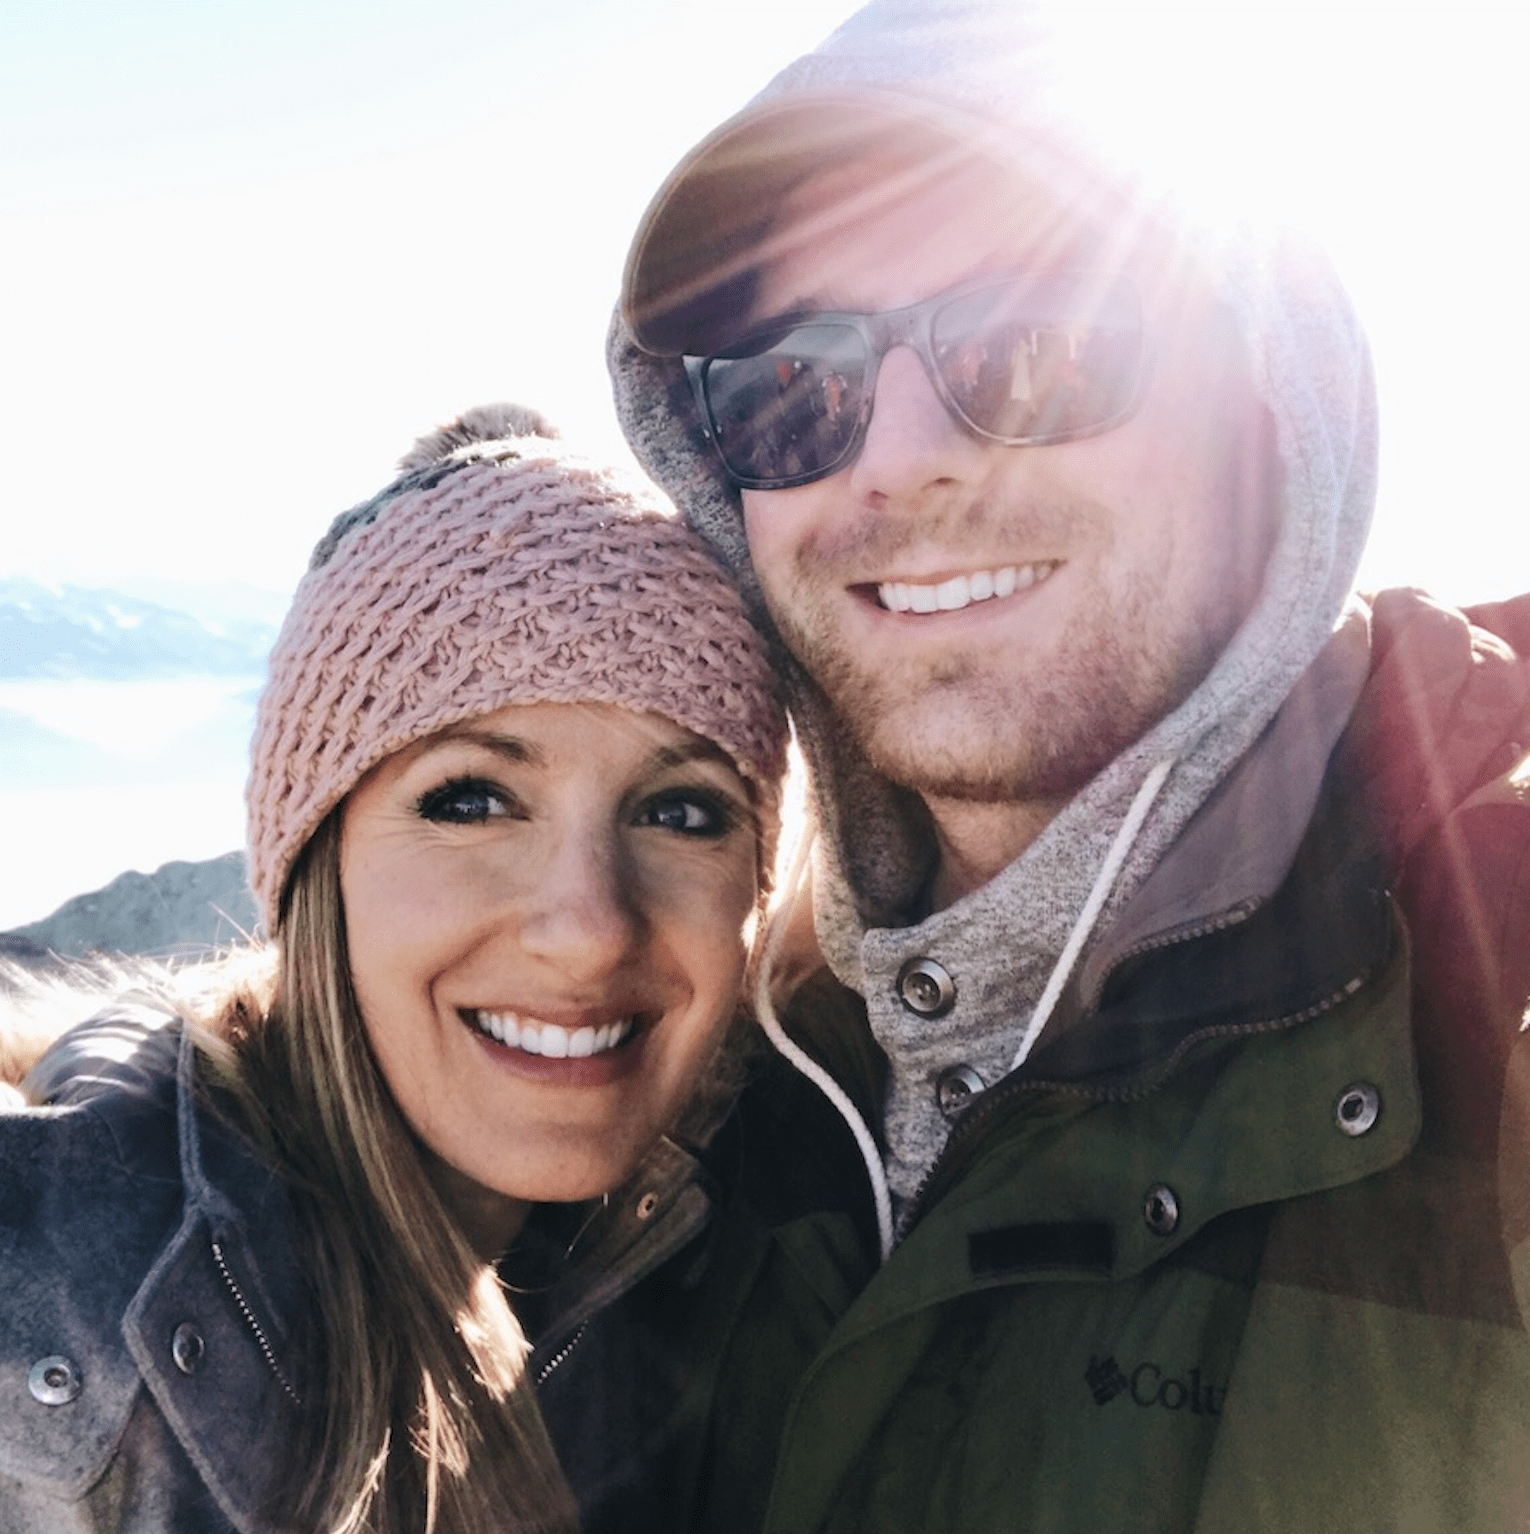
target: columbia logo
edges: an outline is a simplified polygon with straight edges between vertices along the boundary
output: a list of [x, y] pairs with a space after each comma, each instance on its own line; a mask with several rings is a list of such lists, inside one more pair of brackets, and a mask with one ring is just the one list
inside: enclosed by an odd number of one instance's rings
[[1113, 1356], [1102, 1358], [1091, 1356], [1084, 1378], [1097, 1405], [1102, 1407], [1124, 1393], [1138, 1407], [1188, 1412], [1193, 1415], [1220, 1416], [1226, 1396], [1226, 1386], [1216, 1387], [1203, 1379], [1199, 1367], [1193, 1367], [1181, 1374], [1170, 1373], [1154, 1362], [1139, 1363], [1128, 1374]]
[[1130, 1383], [1113, 1356], [1100, 1359], [1092, 1356], [1085, 1374], [1085, 1379], [1097, 1404], [1103, 1406], [1129, 1387]]

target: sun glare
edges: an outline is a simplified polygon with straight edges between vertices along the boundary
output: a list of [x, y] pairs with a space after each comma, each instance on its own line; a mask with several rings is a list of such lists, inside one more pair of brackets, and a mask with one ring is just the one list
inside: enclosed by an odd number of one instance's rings
[[1321, 48], [1314, 47], [1315, 12], [1294, 25], [1292, 7], [1259, 0], [1234, 0], [1221, 4], [1123, 5], [1116, 0], [1072, 0], [1057, 5], [1059, 37], [1080, 117], [1094, 125], [1107, 145], [1168, 190], [1189, 198], [1208, 221], [1310, 221], [1325, 200], [1334, 144], [1353, 134], [1356, 103], [1378, 82], [1364, 62], [1374, 41], [1374, 14], [1355, 0], [1332, 0], [1322, 8]]

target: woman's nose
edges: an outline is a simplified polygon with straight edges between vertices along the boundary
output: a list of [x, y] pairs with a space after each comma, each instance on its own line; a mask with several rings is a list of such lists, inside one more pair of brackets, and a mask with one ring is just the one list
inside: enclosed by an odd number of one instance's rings
[[521, 921], [521, 942], [528, 955], [554, 963], [570, 975], [594, 977], [613, 970], [628, 960], [641, 940], [645, 926], [637, 879], [616, 838], [591, 835], [564, 836], [543, 862]]

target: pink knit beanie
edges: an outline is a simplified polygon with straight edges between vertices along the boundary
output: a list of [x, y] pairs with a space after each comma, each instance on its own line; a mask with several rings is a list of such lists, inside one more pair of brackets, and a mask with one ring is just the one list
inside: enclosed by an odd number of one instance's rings
[[286, 881], [299, 852], [321, 822], [372, 766], [417, 739], [514, 702], [597, 702], [656, 712], [721, 746], [757, 791], [769, 859], [785, 757], [786, 724], [766, 650], [730, 579], [695, 534], [673, 519], [655, 493], [569, 451], [534, 413], [509, 406], [481, 408], [415, 446], [393, 485], [338, 519], [316, 549], [273, 650], [258, 713], [247, 792], [250, 881], [270, 933], [276, 930]]

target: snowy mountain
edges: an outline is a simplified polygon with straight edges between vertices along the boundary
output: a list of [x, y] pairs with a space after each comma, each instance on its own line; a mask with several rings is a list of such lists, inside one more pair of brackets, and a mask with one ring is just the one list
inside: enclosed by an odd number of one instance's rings
[[240, 612], [232, 603], [222, 617], [199, 615], [107, 589], [47, 585], [25, 577], [0, 578], [0, 680], [49, 679], [138, 680], [199, 676], [260, 675], [277, 627], [269, 618]]

